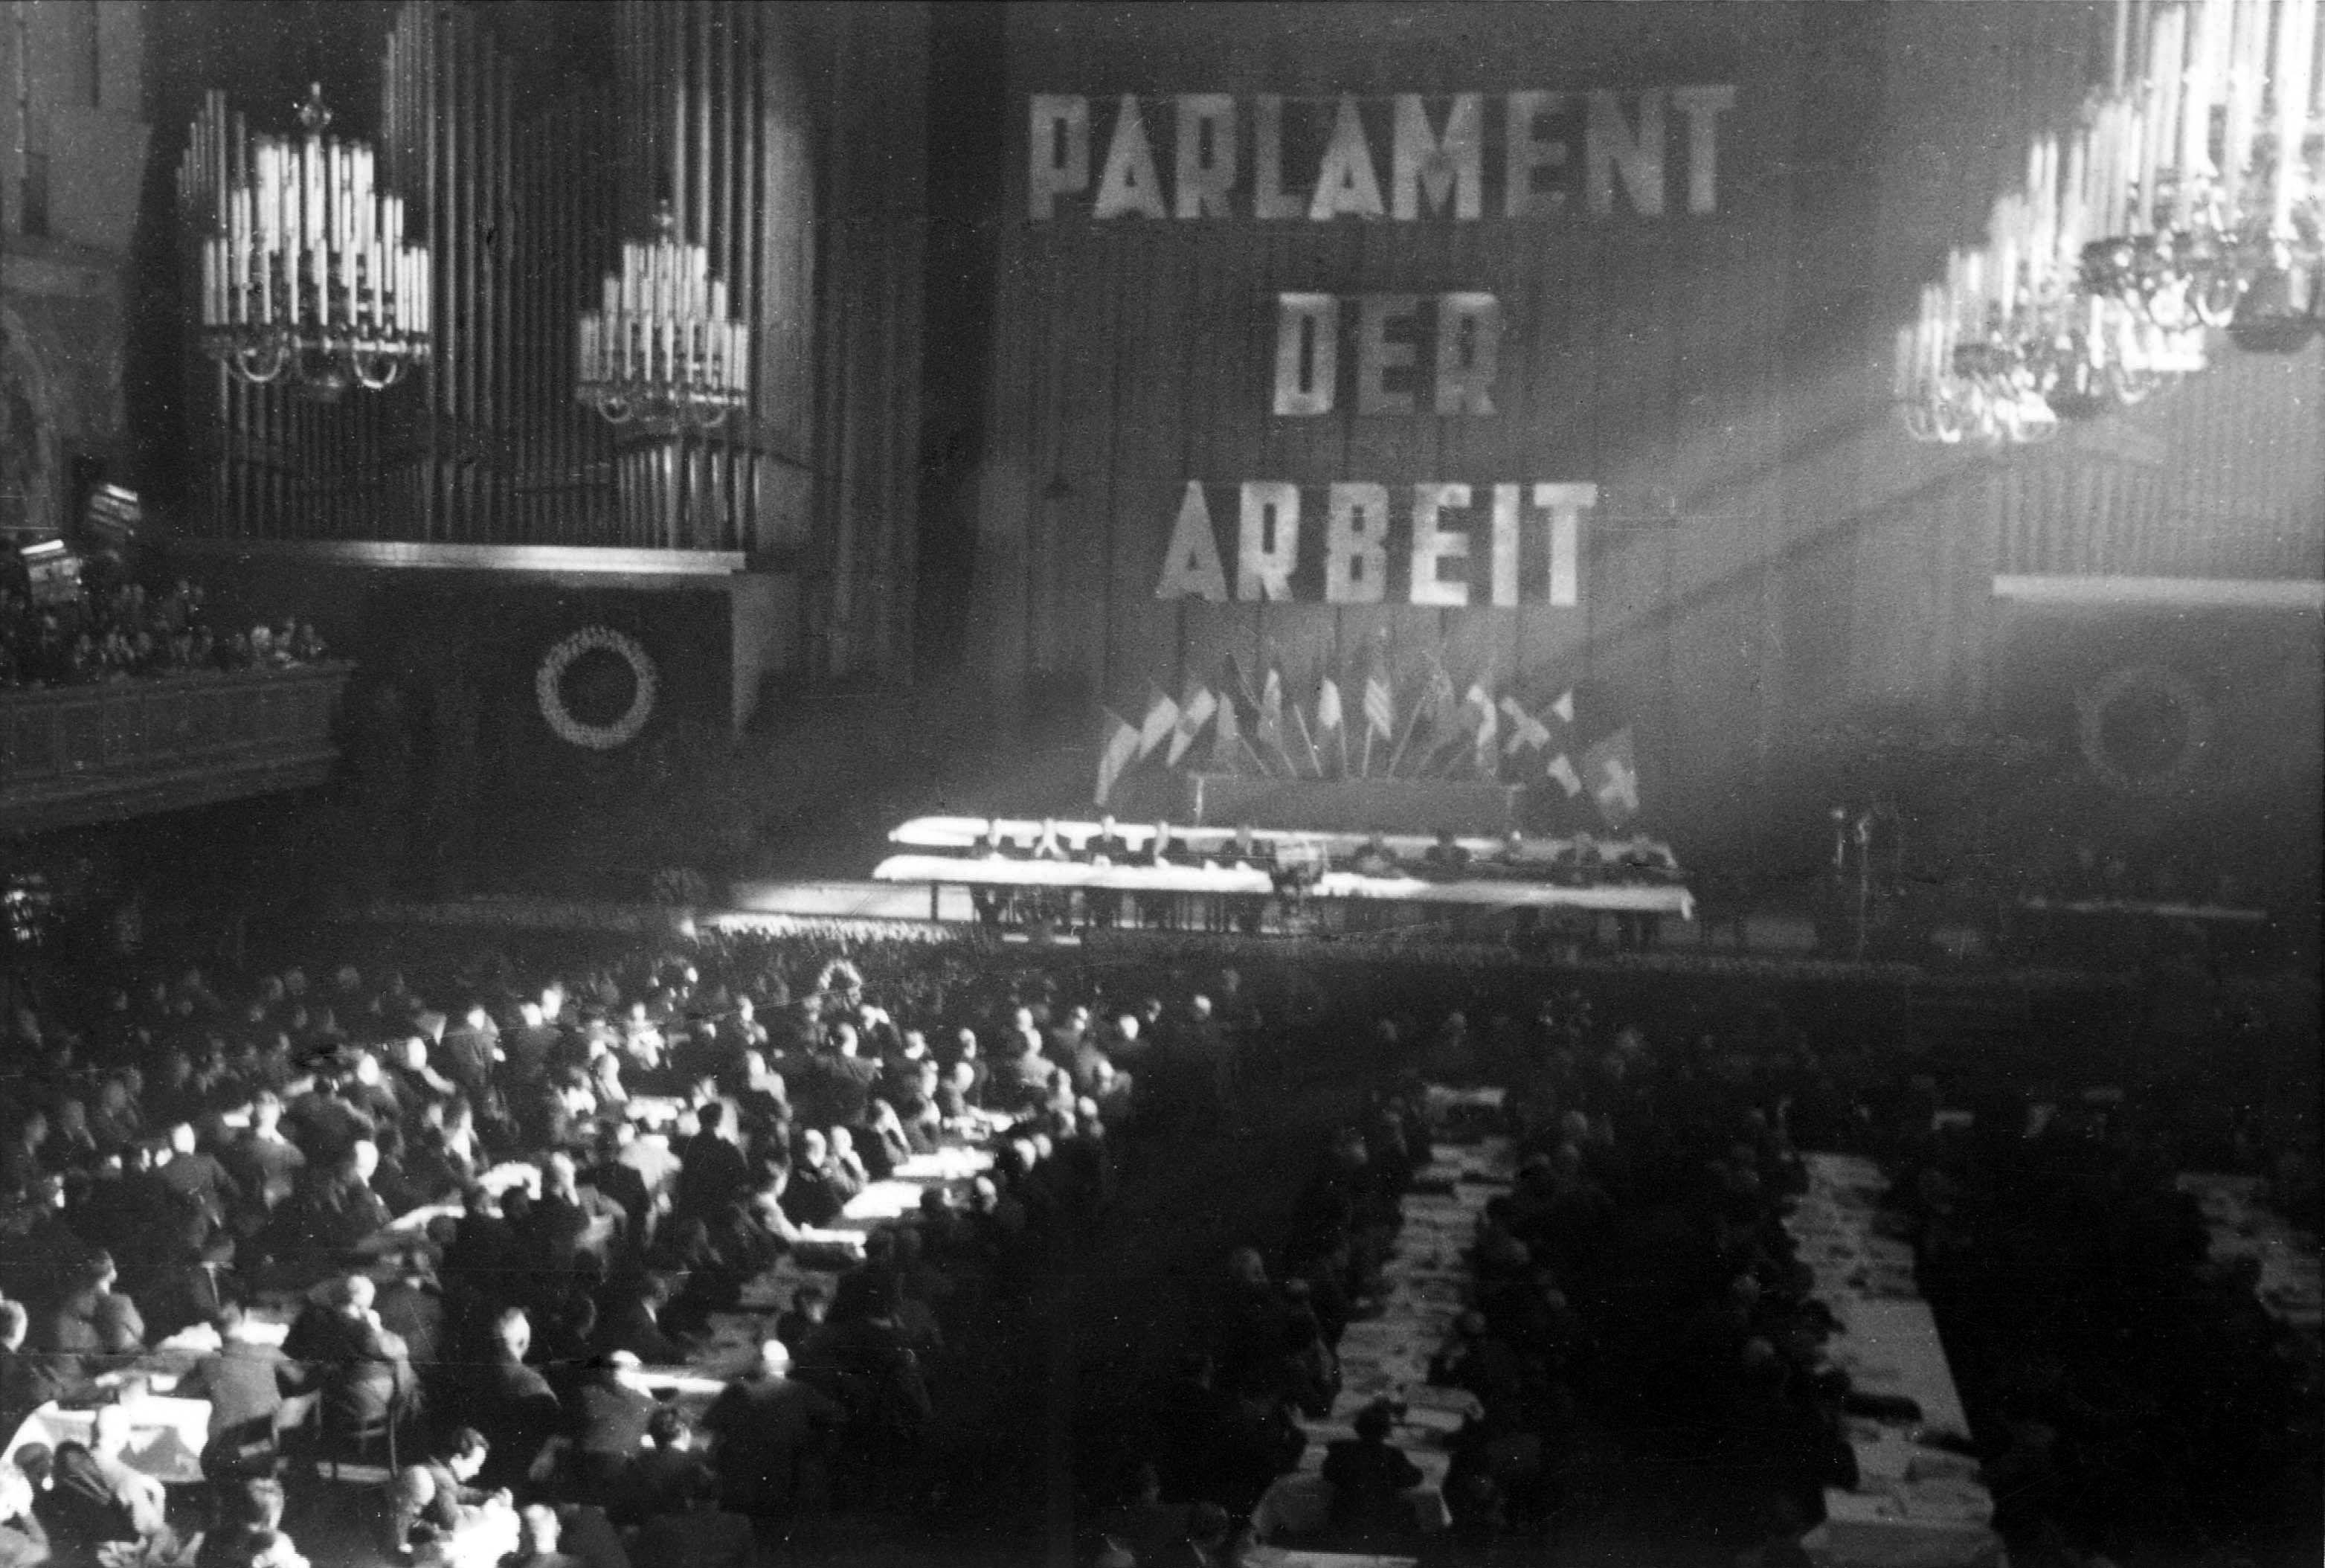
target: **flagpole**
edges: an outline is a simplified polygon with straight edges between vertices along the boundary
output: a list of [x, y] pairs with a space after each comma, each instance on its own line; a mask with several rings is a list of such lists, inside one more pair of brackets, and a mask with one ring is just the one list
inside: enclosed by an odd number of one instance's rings
[[[1260, 698], [1252, 691], [1247, 673], [1239, 659], [1231, 654], [1226, 661], [1237, 676], [1237, 681], [1254, 714], [1255, 724], [1261, 709]], [[1274, 766], [1266, 763], [1248, 737], [1238, 729], [1238, 739], [1264, 777], [1275, 777]]]
[[[1413, 711], [1404, 715], [1404, 733], [1397, 736], [1397, 750], [1388, 753], [1388, 777], [1397, 777], [1397, 764], [1404, 760], [1404, 745], [1413, 738], [1413, 729], [1421, 726], [1421, 711], [1430, 705], [1430, 698], [1424, 696], [1417, 702], [1413, 702]], [[1437, 656], [1430, 653], [1430, 666], [1437, 663]]]
[[1289, 704], [1295, 720], [1301, 732], [1303, 744], [1314, 770], [1314, 776], [1320, 779], [1324, 775], [1320, 752], [1316, 746], [1306, 721], [1303, 711], [1296, 703]]

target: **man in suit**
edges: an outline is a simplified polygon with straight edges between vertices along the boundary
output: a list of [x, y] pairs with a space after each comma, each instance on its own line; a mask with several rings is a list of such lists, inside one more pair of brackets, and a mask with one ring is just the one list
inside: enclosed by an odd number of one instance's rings
[[681, 1163], [672, 1218], [715, 1220], [732, 1204], [747, 1195], [751, 1178], [743, 1152], [723, 1136], [728, 1110], [722, 1101], [713, 1100], [699, 1110], [699, 1131], [678, 1148]]
[[1388, 1440], [1393, 1425], [1392, 1410], [1377, 1400], [1357, 1414], [1354, 1423], [1356, 1436], [1329, 1443], [1321, 1474], [1332, 1489], [1331, 1517], [1337, 1527], [1394, 1534], [1409, 1530], [1413, 1523], [1413, 1511], [1403, 1494], [1424, 1479], [1419, 1468]]
[[620, 1159], [626, 1122], [617, 1118], [601, 1122], [596, 1132], [590, 1163], [579, 1174], [579, 1181], [615, 1206], [624, 1217], [623, 1245], [625, 1253], [641, 1252], [647, 1242], [654, 1200], [641, 1172]]
[[532, 1322], [521, 1307], [504, 1310], [494, 1323], [489, 1358], [481, 1367], [472, 1369], [459, 1396], [459, 1414], [485, 1437], [493, 1451], [479, 1479], [486, 1486], [514, 1486], [523, 1483], [564, 1422], [560, 1403], [540, 1371], [523, 1363], [532, 1341]]
[[647, 1439], [652, 1420], [661, 1407], [653, 1397], [624, 1382], [622, 1373], [639, 1365], [636, 1355], [620, 1350], [593, 1359], [582, 1381], [571, 1395], [568, 1436], [573, 1474], [588, 1497], [608, 1496]]
[[328, 1284], [294, 1322], [283, 1348], [291, 1359], [307, 1364], [322, 1397], [325, 1432], [342, 1433], [367, 1428], [388, 1417], [414, 1383], [407, 1346], [382, 1325], [375, 1310], [376, 1286], [368, 1276], [351, 1273]]
[[844, 1418], [844, 1409], [821, 1391], [791, 1378], [791, 1353], [779, 1339], [763, 1342], [758, 1367], [727, 1385], [705, 1415], [704, 1424], [716, 1439], [715, 1460], [722, 1480], [724, 1505], [753, 1518], [787, 1519], [815, 1493], [823, 1438]]
[[489, 1091], [494, 1065], [499, 1053], [497, 1027], [481, 1002], [468, 1007], [459, 1023], [448, 1029], [442, 1038], [443, 1059], [447, 1073], [478, 1106], [485, 1103]]
[[483, 1435], [471, 1428], [461, 1428], [451, 1433], [428, 1459], [404, 1468], [396, 1477], [390, 1493], [390, 1537], [398, 1553], [409, 1553], [430, 1542], [449, 1539], [485, 1507], [507, 1504], [505, 1493], [497, 1496], [474, 1485], [487, 1458], [490, 1447]]
[[209, 1444], [202, 1458], [204, 1473], [215, 1480], [224, 1474], [264, 1474], [271, 1469], [274, 1452], [276, 1422], [287, 1394], [296, 1390], [301, 1379], [278, 1347], [252, 1337], [242, 1305], [230, 1300], [221, 1304], [212, 1321], [220, 1337], [220, 1350], [200, 1359], [178, 1390], [181, 1397], [206, 1398], [210, 1402]]
[[265, 1214], [292, 1192], [307, 1163], [305, 1154], [282, 1133], [280, 1126], [285, 1109], [282, 1099], [272, 1090], [261, 1090], [252, 1102], [250, 1129], [228, 1149], [225, 1163], [237, 1178], [244, 1219], [252, 1230], [263, 1224]]

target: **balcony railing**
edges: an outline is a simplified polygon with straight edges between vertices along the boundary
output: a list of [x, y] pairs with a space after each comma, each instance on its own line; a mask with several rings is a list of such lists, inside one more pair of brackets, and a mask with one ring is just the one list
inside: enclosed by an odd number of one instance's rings
[[124, 818], [320, 784], [334, 764], [332, 715], [351, 666], [328, 663], [291, 669], [190, 674], [0, 694], [0, 830], [19, 832]]

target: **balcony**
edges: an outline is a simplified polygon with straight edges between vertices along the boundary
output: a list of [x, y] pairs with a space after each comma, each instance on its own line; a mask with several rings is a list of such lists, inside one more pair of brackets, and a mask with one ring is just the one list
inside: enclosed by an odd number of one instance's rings
[[0, 694], [0, 831], [23, 832], [121, 819], [320, 784], [335, 764], [332, 716], [351, 667], [342, 663], [283, 670], [190, 674], [86, 686]]

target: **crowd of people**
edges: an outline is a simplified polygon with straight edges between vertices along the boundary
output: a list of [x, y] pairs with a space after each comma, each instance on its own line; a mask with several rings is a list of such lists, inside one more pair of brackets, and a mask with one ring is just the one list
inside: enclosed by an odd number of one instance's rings
[[142, 584], [94, 574], [72, 597], [39, 603], [21, 586], [0, 590], [0, 691], [82, 685], [158, 675], [291, 666], [315, 663], [326, 657], [325, 645], [311, 624], [287, 618], [275, 626], [223, 626], [213, 624], [201, 587], [181, 580], [157, 592]]
[[[844, 959], [786, 974], [781, 949], [748, 944], [556, 978], [500, 974], [438, 1008], [400, 973], [282, 971], [230, 988], [196, 970], [76, 1007], [19, 1008], [0, 1189], [0, 1436], [47, 1401], [119, 1411], [171, 1336], [207, 1325], [215, 1345], [177, 1387], [211, 1404], [202, 1471], [218, 1493], [208, 1519], [163, 1518], [109, 1433], [16, 1457], [37, 1503], [14, 1514], [71, 1562], [112, 1539], [168, 1559], [201, 1526], [205, 1568], [277, 1562], [283, 1547], [275, 1477], [343, 1460], [394, 1462], [386, 1545], [407, 1554], [520, 1504], [526, 1535], [599, 1528], [704, 1554], [637, 1560], [724, 1562], [706, 1543], [823, 1505], [921, 1486], [916, 1452], [952, 1322], [1022, 1295], [1059, 1239], [1104, 1211], [1115, 1177], [1111, 1130], [1132, 1118], [1133, 1076], [1112, 1053], [1142, 1061], [1141, 1100], [1167, 1123], [1174, 1081], [1208, 1094], [1212, 1072], [1172, 1071], [1157, 1025], [1200, 1053], [1213, 1026], [1204, 1000], [1172, 1017], [1153, 1000], [1100, 1027], [1040, 983], [927, 949], [899, 950], [877, 990]], [[636, 1369], [703, 1361], [736, 1311], [753, 1282], [787, 1262], [798, 1282], [740, 1375], [694, 1416], [644, 1390]], [[917, 1211], [853, 1244], [829, 1228], [849, 1199], [916, 1155], [969, 1141], [987, 1147], [990, 1168], [925, 1187]]]
[[[1519, 970], [1419, 965], [1328, 989], [1297, 956], [1252, 959], [1253, 984], [1231, 970], [1097, 972], [960, 942], [861, 945], [707, 937], [611, 961], [472, 964], [456, 977], [287, 969], [233, 982], [194, 970], [106, 993], [28, 999], [10, 1022], [10, 1117], [0, 1149], [0, 1438], [49, 1400], [97, 1411], [88, 1439], [19, 1448], [0, 1478], [0, 1562], [93, 1562], [117, 1544], [208, 1568], [297, 1568], [284, 1505], [346, 1463], [384, 1465], [383, 1551], [424, 1558], [500, 1521], [519, 1565], [745, 1562], [751, 1542], [823, 1509], [884, 1506], [940, 1490], [928, 1428], [966, 1323], [1025, 1312], [1057, 1261], [1107, 1223], [1128, 1156], [1244, 1134], [1303, 1052], [1362, 1100], [1333, 1122], [1275, 1233], [1228, 1257], [1214, 1297], [1135, 1396], [1080, 1417], [1081, 1545], [1094, 1561], [1207, 1567], [1245, 1558], [1254, 1514], [1340, 1392], [1338, 1345], [1377, 1303], [1404, 1195], [1431, 1155], [1424, 1083], [1499, 1085], [1517, 1165], [1470, 1249], [1470, 1296], [1430, 1376], [1475, 1397], [1443, 1486], [1451, 1531], [1423, 1542], [1402, 1498], [1417, 1477], [1385, 1405], [1366, 1408], [1324, 1458], [1331, 1544], [1524, 1560], [1618, 1516], [1769, 1568], [1850, 1479], [1849, 1420], [1890, 1410], [1821, 1362], [1831, 1321], [1778, 1221], [1807, 1148], [1876, 1154], [1896, 1174], [2014, 1549], [2054, 1568], [2126, 1536], [2211, 1544], [2299, 1533], [2318, 1455], [2316, 1346], [2254, 1307], [2248, 1281], [2209, 1268], [2169, 1174], [2191, 1161], [2257, 1169], [2313, 1223], [2314, 1151], [2263, 1148], [2242, 1125], [2199, 1127], [2195, 1100], [2030, 1119], [2031, 1087], [1965, 1063], [1957, 1082], [1811, 1043], [1774, 1014], [1711, 1021], [1675, 1000], [1608, 1014]], [[163, 1341], [190, 1331], [208, 1345], [178, 1387], [209, 1401], [201, 1506], [169, 1495], [125, 1461], [125, 1417]], [[854, 1196], [919, 1155], [976, 1142], [991, 1168], [926, 1186], [917, 1210], [847, 1246], [830, 1228]], [[643, 1370], [716, 1360], [751, 1335], [708, 1404], [654, 1397]], [[780, 1314], [757, 1285], [783, 1278]]]
[[1896, 1395], [1858, 1388], [1821, 1353], [1838, 1322], [1780, 1220], [1806, 1181], [1802, 1149], [1875, 1154], [1890, 1171], [1968, 1401], [1977, 1441], [1955, 1444], [1982, 1466], [2015, 1561], [2066, 1568], [2144, 1560], [2220, 1563], [2314, 1558], [2325, 1404], [2315, 1331], [2270, 1315], [2248, 1268], [2209, 1264], [2193, 1201], [2172, 1185], [2177, 1168], [2240, 1169], [2264, 1177], [2274, 1201], [2313, 1228], [2319, 1188], [2311, 1143], [2269, 1145], [2217, 1097], [2156, 1095], [2130, 1112], [2110, 1090], [2053, 1113], [2056, 1092], [1975, 1062], [1941, 1076], [1818, 1049], [1776, 1017], [1666, 1038], [1592, 1017], [1589, 999], [1570, 995], [1475, 1031], [1459, 1011], [1420, 1031], [1384, 1025], [1387, 1061], [1414, 1072], [1336, 1137], [1270, 1257], [1246, 1249], [1229, 1258], [1211, 1338], [1143, 1401], [1115, 1456], [1119, 1489], [1091, 1554], [1109, 1564], [1236, 1561], [1238, 1524], [1306, 1446], [1295, 1424], [1332, 1404], [1340, 1335], [1367, 1314], [1403, 1194], [1431, 1155], [1418, 1080], [1501, 1085], [1518, 1164], [1514, 1187], [1491, 1200], [1470, 1252], [1467, 1307], [1430, 1368], [1431, 1381], [1474, 1395], [1478, 1411], [1453, 1439], [1443, 1493], [1452, 1529], [1436, 1543], [1417, 1533], [1407, 1494], [1422, 1475], [1391, 1438], [1393, 1410], [1369, 1405], [1322, 1461], [1333, 1503], [1328, 1545], [1354, 1551], [1447, 1552], [1460, 1562], [1539, 1562], [1589, 1538], [1758, 1568], [1805, 1563], [1799, 1538], [1825, 1516], [1825, 1489], [1859, 1483], [1851, 1431], [1922, 1415]]

